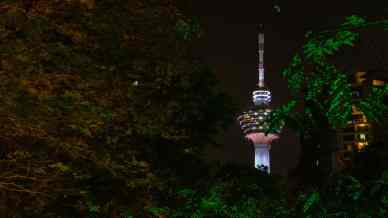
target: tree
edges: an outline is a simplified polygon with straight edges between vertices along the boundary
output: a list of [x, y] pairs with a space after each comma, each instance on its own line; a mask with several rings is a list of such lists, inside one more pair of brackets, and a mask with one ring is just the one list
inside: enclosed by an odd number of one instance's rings
[[[282, 73], [287, 79], [289, 88], [293, 95], [293, 99], [285, 105], [274, 111], [271, 115], [271, 129], [279, 126], [280, 121], [286, 121], [287, 125], [297, 131], [302, 148], [302, 156], [300, 160], [298, 169], [309, 183], [318, 183], [330, 174], [331, 155], [336, 148], [335, 134], [337, 129], [344, 127], [351, 117], [352, 105], [358, 108], [372, 121], [378, 121], [388, 113], [388, 107], [383, 101], [388, 92], [388, 84], [381, 88], [371, 88], [368, 95], [360, 99], [352, 99], [351, 83], [346, 73], [333, 63], [333, 59], [339, 51], [354, 44], [360, 36], [361, 30], [374, 27], [379, 28], [386, 28], [388, 23], [386, 20], [374, 21], [369, 21], [357, 16], [349, 16], [344, 23], [334, 29], [315, 33], [310, 32], [306, 34], [306, 41], [301, 52], [295, 55], [290, 64]], [[303, 108], [298, 111], [298, 107]]]
[[178, 187], [174, 192], [173, 197], [176, 203], [168, 205], [164, 204], [159, 208], [151, 208], [150, 213], [157, 215], [163, 214], [168, 217], [177, 218], [192, 217], [190, 218], [201, 217], [228, 217], [248, 218], [269, 217], [289, 217], [291, 213], [287, 206], [286, 191], [280, 187], [284, 187], [283, 180], [277, 178], [255, 169], [231, 164], [226, 165], [211, 165], [207, 167], [211, 169], [211, 171], [203, 174], [202, 178], [196, 180], [195, 185]]
[[388, 205], [387, 196], [388, 192], [387, 179], [387, 172], [383, 172], [377, 179], [368, 181], [361, 181], [350, 175], [337, 175], [331, 179], [325, 187], [318, 190], [314, 190], [300, 195], [299, 198], [298, 204], [294, 210], [296, 217], [355, 217], [359, 218], [366, 217], [387, 217]]
[[202, 34], [197, 21], [183, 14], [174, 1], [169, 0], [157, 1], [152, 0], [142, 1], [106, 0], [98, 1], [82, 0], [54, 1], [38, 0], [32, 1], [11, 0], [1, 3], [0, 34], [1, 83], [0, 88], [0, 141], [1, 149], [0, 170], [0, 185], [1, 217], [95, 217], [113, 217], [132, 212], [139, 213], [143, 208], [153, 205], [153, 190], [169, 190], [169, 184], [177, 180], [182, 170], [177, 162], [184, 157], [194, 159], [200, 155], [202, 147], [214, 143], [213, 136], [231, 120], [232, 109], [229, 98], [221, 91], [211, 70], [193, 57], [190, 51], [192, 42]]

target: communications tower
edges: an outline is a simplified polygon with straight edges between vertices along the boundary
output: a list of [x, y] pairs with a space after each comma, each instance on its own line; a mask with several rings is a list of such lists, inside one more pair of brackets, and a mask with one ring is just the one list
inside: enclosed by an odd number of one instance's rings
[[279, 138], [280, 129], [272, 133], [265, 134], [266, 129], [269, 127], [269, 116], [271, 111], [270, 107], [271, 97], [271, 92], [264, 82], [264, 33], [259, 32], [258, 37], [258, 64], [257, 68], [258, 74], [258, 79], [257, 88], [252, 93], [253, 106], [247, 112], [243, 112], [237, 119], [240, 125], [242, 131], [245, 136], [245, 138], [252, 142], [254, 146], [255, 155], [254, 162], [256, 168], [265, 170], [270, 174], [270, 150], [272, 141]]

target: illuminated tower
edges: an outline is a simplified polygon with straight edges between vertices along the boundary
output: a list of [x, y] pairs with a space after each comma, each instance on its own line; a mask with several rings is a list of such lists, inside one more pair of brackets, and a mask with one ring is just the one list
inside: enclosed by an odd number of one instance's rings
[[258, 82], [256, 90], [252, 91], [252, 95], [253, 107], [246, 112], [243, 112], [237, 119], [240, 125], [242, 131], [245, 136], [245, 138], [252, 142], [254, 146], [255, 156], [255, 168], [262, 168], [266, 169], [269, 174], [270, 170], [270, 150], [272, 141], [279, 138], [280, 130], [274, 133], [268, 133], [266, 136], [265, 131], [269, 126], [268, 120], [271, 110], [269, 107], [271, 100], [271, 93], [269, 89], [265, 86], [264, 79], [264, 34], [259, 32], [258, 39], [258, 64], [257, 68], [258, 74]]

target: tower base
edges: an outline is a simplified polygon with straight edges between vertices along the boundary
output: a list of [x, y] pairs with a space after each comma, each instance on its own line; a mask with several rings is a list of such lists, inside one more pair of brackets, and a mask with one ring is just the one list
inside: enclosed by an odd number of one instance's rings
[[262, 169], [269, 173], [270, 173], [270, 151], [269, 153], [270, 148], [268, 145], [262, 144], [256, 144], [254, 145], [255, 151], [255, 168], [260, 169]]

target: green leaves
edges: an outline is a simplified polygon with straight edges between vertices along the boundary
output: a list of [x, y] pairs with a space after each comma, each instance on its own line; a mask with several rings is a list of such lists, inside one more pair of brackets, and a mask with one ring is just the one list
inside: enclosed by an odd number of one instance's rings
[[151, 214], [155, 216], [166, 215], [169, 213], [169, 209], [167, 208], [163, 208], [154, 207], [150, 208], [145, 209]]
[[59, 169], [57, 170], [63, 173], [65, 173], [71, 171], [71, 167], [62, 163], [63, 162], [59, 162], [54, 164], [52, 164], [48, 166], [54, 168]]
[[197, 18], [192, 18], [194, 19], [186, 20], [180, 19], [176, 24], [176, 33], [178, 37], [179, 38], [185, 40], [192, 40], [192, 39], [200, 37], [201, 31], [199, 24], [199, 22]]
[[328, 107], [326, 114], [328, 118], [330, 124], [335, 128], [339, 128], [343, 127], [350, 118], [352, 113], [352, 104], [351, 85], [347, 79], [346, 75], [338, 72], [337, 77], [330, 85], [329, 90], [329, 98], [324, 102]]
[[[331, 127], [336, 128], [342, 128], [351, 117], [353, 103], [366, 113], [367, 117], [376, 122], [379, 117], [383, 117], [387, 110], [387, 106], [383, 102], [384, 95], [386, 87], [382, 89], [378, 88], [373, 88], [368, 98], [354, 102], [351, 95], [351, 86], [345, 73], [339, 72], [334, 65], [330, 63], [328, 57], [337, 54], [339, 50], [345, 46], [353, 46], [355, 42], [359, 37], [359, 28], [371, 25], [375, 25], [376, 22], [368, 22], [363, 18], [356, 16], [349, 16], [346, 20], [339, 28], [333, 31], [323, 31], [314, 37], [309, 33], [308, 41], [303, 47], [304, 60], [299, 53], [294, 56], [289, 66], [282, 71], [282, 75], [287, 78], [290, 91], [298, 101], [298, 104], [304, 102], [314, 102], [313, 105], [318, 108], [319, 112], [314, 109], [317, 112], [311, 116], [301, 116], [304, 117], [310, 117], [310, 119], [319, 119], [315, 115], [320, 114], [324, 114]], [[311, 64], [311, 72], [306, 72], [304, 68], [305, 64]], [[303, 98], [298, 98], [298, 94], [302, 94]]]
[[94, 202], [90, 201], [88, 201], [87, 204], [88, 205], [88, 209], [89, 213], [94, 214], [99, 213], [100, 211], [100, 206], [95, 204]]
[[[333, 152], [336, 143], [333, 134], [336, 130], [345, 127], [352, 116], [352, 110], [354, 106], [364, 112], [369, 121], [376, 122], [385, 118], [388, 113], [388, 107], [384, 102], [387, 95], [387, 87], [372, 88], [366, 98], [358, 99], [353, 99], [352, 92], [351, 82], [349, 78], [352, 72], [343, 72], [339, 70], [338, 63], [333, 63], [334, 59], [344, 48], [355, 45], [360, 36], [361, 30], [371, 27], [375, 27], [386, 28], [387, 20], [376, 21], [371, 22], [357, 16], [349, 16], [343, 24], [332, 29], [314, 33], [310, 31], [306, 34], [306, 41], [302, 48], [303, 50], [294, 55], [290, 63], [282, 72], [283, 77], [287, 78], [289, 90], [292, 95], [292, 99], [286, 104], [273, 112], [271, 118], [272, 125], [269, 131], [274, 130], [276, 122], [277, 128], [281, 120], [299, 134], [303, 150], [299, 168], [306, 177], [311, 177], [312, 172], [322, 172], [322, 176], [328, 176], [327, 172], [332, 168], [327, 163], [320, 163], [318, 167], [313, 161], [322, 158], [327, 158], [328, 153]], [[323, 138], [322, 135], [326, 135], [327, 133], [328, 137]], [[295, 109], [302, 106], [302, 110]], [[353, 198], [358, 198], [357, 194]]]
[[185, 204], [179, 206], [176, 211], [171, 212], [169, 215], [171, 217], [192, 217], [204, 217], [227, 218], [257, 218], [258, 202], [255, 198], [248, 198], [236, 199], [236, 201], [228, 202], [225, 196], [227, 195], [227, 191], [233, 191], [231, 190], [227, 190], [227, 188], [220, 184], [216, 184], [208, 188], [206, 192], [193, 194], [192, 190], [186, 189], [179, 192], [180, 194], [185, 193]]
[[388, 114], [388, 107], [384, 102], [384, 97], [385, 99], [388, 95], [388, 86], [387, 84], [383, 87], [373, 87], [370, 91], [366, 98], [364, 98], [359, 101], [355, 103], [357, 107], [359, 107], [365, 114], [367, 118], [373, 122], [377, 123]]
[[345, 45], [349, 46], [353, 46], [355, 41], [358, 39], [360, 33], [348, 31], [339, 31], [336, 35], [337, 41], [331, 45], [331, 50], [336, 51], [342, 46], [346, 46]]
[[341, 48], [345, 46], [353, 46], [355, 41], [359, 38], [359, 33], [354, 31], [350, 31], [350, 29], [355, 28], [360, 28], [368, 24], [366, 22], [363, 18], [356, 16], [351, 16], [346, 18], [346, 20], [341, 26], [341, 27], [333, 31], [325, 31], [318, 33], [315, 37], [311, 37], [312, 33], [311, 31], [306, 34], [307, 41], [303, 48], [303, 51], [306, 58], [308, 60], [315, 64], [322, 65], [326, 62], [327, 57], [335, 54]]
[[341, 47], [346, 46], [353, 46], [359, 35], [358, 33], [345, 30], [341, 31], [338, 31], [334, 36], [322, 39], [313, 38], [307, 41], [303, 48], [304, 54], [307, 60], [311, 61], [312, 63], [320, 65], [324, 65], [324, 62], [327, 56], [333, 55], [338, 52]]
[[312, 209], [312, 207], [316, 205], [320, 200], [320, 194], [317, 192], [313, 192], [309, 194], [306, 198], [305, 202], [303, 206], [303, 212], [306, 213], [310, 210]]
[[360, 27], [362, 27], [366, 25], [367, 23], [367, 21], [363, 18], [359, 16], [355, 15], [350, 16], [346, 17], [345, 22], [341, 25], [343, 26]]
[[305, 80], [304, 73], [304, 66], [303, 66], [301, 57], [298, 54], [293, 57], [290, 66], [282, 71], [282, 76], [288, 79], [288, 86], [290, 89], [291, 93], [295, 95], [297, 93], [300, 91], [304, 84], [304, 78]]
[[195, 191], [191, 189], [187, 188], [186, 189], [182, 189], [177, 191], [177, 194], [182, 197], [186, 198], [190, 198], [194, 196], [195, 195]]
[[285, 124], [285, 123], [289, 117], [289, 115], [291, 112], [295, 107], [297, 102], [295, 101], [291, 101], [284, 105], [283, 105], [279, 107], [272, 111], [268, 119], [269, 125], [268, 129], [266, 130], [266, 134], [271, 133], [280, 133]]
[[319, 63], [324, 60], [323, 59], [326, 52], [327, 54], [327, 49], [322, 46], [321, 47], [321, 42], [316, 39], [311, 39], [303, 46], [304, 54], [308, 60], [310, 60], [314, 63]]
[[122, 214], [120, 218], [135, 218], [133, 217], [131, 212], [126, 212], [122, 213]]

